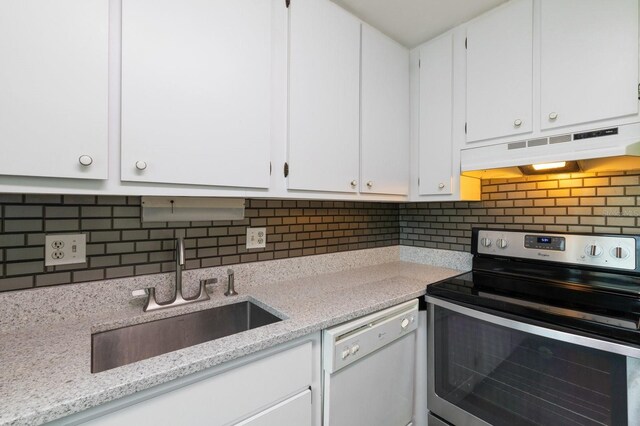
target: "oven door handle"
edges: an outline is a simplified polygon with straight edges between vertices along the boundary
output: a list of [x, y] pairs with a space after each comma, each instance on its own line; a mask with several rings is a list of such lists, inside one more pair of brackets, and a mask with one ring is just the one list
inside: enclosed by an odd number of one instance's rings
[[543, 327], [509, 319], [469, 308], [453, 303], [429, 296], [425, 296], [428, 304], [436, 305], [454, 312], [494, 324], [515, 330], [555, 340], [604, 351], [629, 357], [640, 359], [640, 348], [571, 333]]

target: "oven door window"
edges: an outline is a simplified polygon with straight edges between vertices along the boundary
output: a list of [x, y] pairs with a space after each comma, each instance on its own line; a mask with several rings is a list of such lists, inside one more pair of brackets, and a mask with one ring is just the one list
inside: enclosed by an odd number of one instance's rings
[[435, 391], [438, 396], [480, 419], [497, 426], [530, 425], [628, 425], [627, 390], [627, 357], [539, 336], [479, 320], [435, 305], [434, 325], [435, 341]]

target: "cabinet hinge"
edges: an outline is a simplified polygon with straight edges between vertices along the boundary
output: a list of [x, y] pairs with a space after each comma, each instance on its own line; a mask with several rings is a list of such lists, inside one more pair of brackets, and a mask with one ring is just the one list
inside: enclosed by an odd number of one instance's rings
[[465, 49], [468, 49], [468, 38], [465, 38]]
[[285, 162], [284, 165], [284, 176], [285, 178], [288, 177], [289, 173], [289, 166], [287, 162]]
[[269, 165], [270, 173], [269, 173], [271, 177], [272, 173], [272, 164], [270, 161]]
[[420, 186], [420, 178], [418, 178], [418, 186]]
[[421, 60], [419, 60], [419, 68], [421, 68]]
[[287, 8], [289, 8], [290, 4], [290, 0], [285, 0], [286, 9]]
[[638, 86], [638, 98], [640, 101], [640, 83]]

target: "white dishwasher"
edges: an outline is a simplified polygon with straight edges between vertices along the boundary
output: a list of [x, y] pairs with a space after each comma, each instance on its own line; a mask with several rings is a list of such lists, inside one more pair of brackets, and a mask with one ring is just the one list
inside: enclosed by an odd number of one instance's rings
[[413, 300], [323, 331], [323, 426], [406, 426], [412, 424], [414, 397], [416, 334], [418, 323], [418, 300]]

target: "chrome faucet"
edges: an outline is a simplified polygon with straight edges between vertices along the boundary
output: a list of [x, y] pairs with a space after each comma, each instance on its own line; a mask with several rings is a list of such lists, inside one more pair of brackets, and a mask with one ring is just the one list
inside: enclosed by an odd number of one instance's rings
[[[183, 238], [178, 238], [176, 244], [176, 265], [175, 292], [173, 297], [170, 301], [160, 303], [156, 301], [155, 292], [155, 288], [151, 287], [141, 291], [147, 296], [143, 311], [147, 312], [165, 308], [203, 301], [209, 300], [210, 298], [206, 290], [206, 285], [217, 283], [217, 279], [200, 280], [200, 284], [199, 293], [195, 296], [191, 298], [187, 298], [183, 297], [182, 288], [182, 273], [185, 262], [185, 251]], [[140, 291], [133, 292], [133, 296], [141, 295]]]
[[231, 268], [227, 270], [228, 276], [228, 286], [227, 291], [223, 294], [226, 296], [235, 296], [239, 294], [235, 291], [234, 284], [234, 272]]

